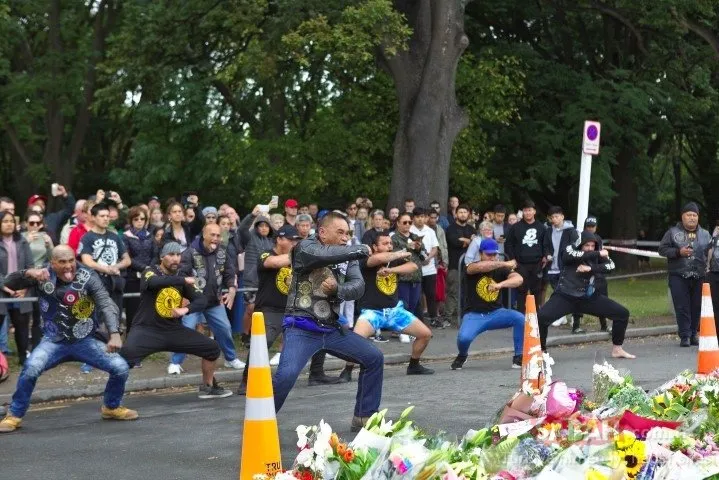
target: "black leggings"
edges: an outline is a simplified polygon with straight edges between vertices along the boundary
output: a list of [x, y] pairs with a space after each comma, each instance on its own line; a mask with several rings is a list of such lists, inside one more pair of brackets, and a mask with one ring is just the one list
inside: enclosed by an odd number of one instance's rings
[[[123, 298], [124, 307], [126, 315], [126, 333], [129, 334], [132, 325], [132, 321], [138, 310], [140, 302], [140, 297], [131, 297], [129, 298]], [[135, 272], [128, 272], [128, 277], [125, 286], [124, 292], [131, 293], [140, 293], [140, 279], [136, 278]]]
[[[30, 343], [29, 340], [31, 313], [22, 313], [17, 309], [10, 309], [4, 318], [9, 318], [15, 329], [14, 336], [16, 344], [18, 358], [21, 365], [25, 362]], [[37, 340], [39, 344], [40, 337]]]
[[[437, 315], [436, 286], [436, 282], [437, 274], [427, 275], [422, 277], [422, 289], [426, 300], [428, 317], [436, 319]], [[415, 315], [422, 320], [421, 302], [419, 302], [419, 308], [418, 308], [420, 315]]]
[[517, 309], [522, 313], [526, 313], [525, 305], [527, 293], [535, 296], [535, 301], [537, 306], [540, 306], [542, 278], [537, 275], [541, 275], [542, 271], [541, 262], [528, 264], [526, 263], [519, 263], [517, 267], [517, 272], [523, 277], [523, 283], [518, 288]]
[[624, 306], [605, 296], [597, 293], [588, 298], [584, 297], [573, 297], [559, 293], [554, 293], [550, 298], [540, 309], [538, 313], [538, 320], [542, 350], [546, 350], [546, 341], [549, 327], [557, 318], [561, 318], [570, 313], [581, 313], [608, 318], [613, 321], [612, 340], [614, 345], [619, 346], [623, 344], [628, 323], [629, 312]]
[[[274, 312], [266, 310], [262, 312], [265, 320], [265, 325], [267, 346], [268, 350], [276, 340], [282, 334], [282, 325], [284, 318], [284, 312]], [[250, 361], [250, 353], [248, 349], [245, 368], [243, 372], [242, 382], [246, 384], [247, 380]], [[323, 361], [324, 359], [324, 351], [321, 351]]]

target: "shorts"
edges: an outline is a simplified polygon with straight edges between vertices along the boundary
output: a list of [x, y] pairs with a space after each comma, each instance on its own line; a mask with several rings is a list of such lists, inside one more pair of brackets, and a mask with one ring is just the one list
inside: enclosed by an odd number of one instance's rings
[[357, 320], [364, 320], [370, 323], [375, 331], [382, 329], [396, 331], [402, 331], [410, 325], [416, 317], [410, 312], [405, 309], [402, 301], [399, 301], [396, 307], [379, 310], [362, 309], [360, 315]]
[[145, 357], [158, 352], [172, 352], [190, 354], [211, 361], [217, 360], [220, 356], [221, 351], [216, 341], [194, 330], [178, 325], [177, 327], [167, 328], [156, 328], [145, 326], [133, 326], [119, 354], [132, 366], [141, 362]]
[[254, 304], [256, 299], [256, 292], [243, 292], [243, 297], [246, 304]]

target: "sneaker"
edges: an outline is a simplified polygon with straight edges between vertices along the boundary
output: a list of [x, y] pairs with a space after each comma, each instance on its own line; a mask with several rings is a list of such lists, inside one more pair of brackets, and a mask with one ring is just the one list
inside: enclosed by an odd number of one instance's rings
[[232, 391], [225, 389], [215, 382], [212, 386], [208, 385], [202, 385], [199, 390], [198, 399], [212, 399], [225, 398], [230, 396], [233, 394]]
[[566, 317], [563, 317], [557, 320], [552, 323], [552, 326], [557, 327], [564, 325], [565, 325], [568, 323]]
[[110, 420], [136, 420], [139, 416], [137, 411], [121, 406], [114, 408], [110, 408], [102, 405], [101, 411], [101, 415], [103, 419]]
[[586, 333], [586, 331], [580, 327], [577, 327], [572, 330], [572, 334], [581, 334]]
[[230, 362], [226, 361], [224, 363], [224, 367], [227, 368], [232, 368], [237, 370], [244, 369], [246, 365], [245, 362], [242, 361], [237, 358], [233, 359], [235, 360], [229, 361]]
[[467, 359], [467, 357], [465, 356], [458, 355], [452, 363], [451, 365], [451, 369], [454, 370], [461, 370]]
[[690, 341], [689, 337], [682, 337], [680, 342], [680, 346], [683, 347], [690, 347]]
[[343, 381], [343, 382], [348, 383], [352, 381], [352, 368], [345, 367], [342, 371], [339, 376]]
[[247, 383], [245, 382], [241, 382], [238, 387], [237, 394], [239, 396], [246, 396], [247, 390]]
[[20, 427], [22, 422], [21, 418], [10, 415], [6, 415], [0, 422], [0, 433], [9, 433], [14, 431]]
[[80, 368], [81, 373], [86, 374], [88, 374], [92, 372], [92, 367], [89, 365], [85, 363], [83, 363]]
[[434, 370], [427, 368], [420, 364], [413, 364], [415, 365], [410, 364], [407, 368], [407, 375], [427, 375], [434, 374]]
[[245, 348], [250, 348], [251, 338], [252, 337], [248, 334], [243, 333], [241, 336], [241, 342]]
[[400, 334], [399, 339], [401, 343], [403, 343], [407, 344], [411, 342], [411, 338], [409, 335], [405, 334]]
[[345, 383], [341, 377], [332, 377], [325, 374], [321, 375], [313, 375], [315, 376], [310, 375], [308, 379], [308, 385], [311, 386], [328, 385], [332, 385], [341, 383]]
[[693, 346], [698, 346], [699, 344], [699, 339], [697, 335], [695, 334], [690, 337], [690, 345]]
[[281, 354], [282, 353], [278, 352], [273, 355], [273, 356], [269, 361], [270, 366], [275, 366], [279, 365]]
[[440, 329], [444, 328], [443, 325], [444, 325], [443, 322], [433, 318], [432, 320], [431, 318], [429, 324], [431, 328], [435, 328]]
[[389, 340], [381, 335], [380, 333], [379, 335], [375, 335], [372, 339], [374, 342], [379, 343], [385, 343], [389, 342]]
[[521, 369], [522, 367], [522, 355], [514, 355], [512, 361], [512, 368], [515, 369]]
[[184, 370], [181, 366], [182, 365], [170, 363], [168, 366], [167, 370], [167, 374], [170, 375], [178, 375], [185, 371]]

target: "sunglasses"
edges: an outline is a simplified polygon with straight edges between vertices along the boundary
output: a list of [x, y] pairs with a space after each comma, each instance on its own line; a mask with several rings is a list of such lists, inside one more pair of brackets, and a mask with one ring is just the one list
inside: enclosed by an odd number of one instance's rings
[[138, 220], [145, 221], [146, 219], [146, 217], [136, 217], [132, 220], [136, 221]]
[[29, 221], [28, 224], [30, 226], [39, 226], [43, 224], [43, 222], [39, 221], [40, 222]]
[[408, 225], [412, 223], [411, 221], [402, 221], [404, 222], [400, 222], [400, 224], [404, 225]]

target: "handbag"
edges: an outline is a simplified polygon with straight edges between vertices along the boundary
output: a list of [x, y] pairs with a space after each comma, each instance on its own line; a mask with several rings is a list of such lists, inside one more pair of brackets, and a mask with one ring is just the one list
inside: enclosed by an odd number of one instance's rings
[[446, 268], [439, 267], [437, 268], [436, 283], [436, 302], [442, 302], [446, 301], [446, 282], [447, 272]]

